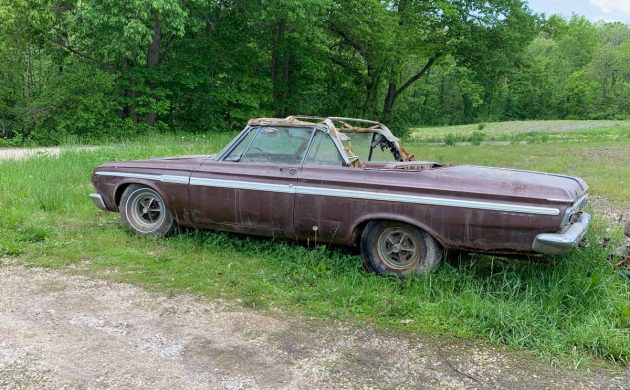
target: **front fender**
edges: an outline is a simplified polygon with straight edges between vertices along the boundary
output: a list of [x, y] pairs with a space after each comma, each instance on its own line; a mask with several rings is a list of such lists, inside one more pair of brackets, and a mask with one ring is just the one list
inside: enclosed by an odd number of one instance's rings
[[118, 212], [121, 198], [124, 191], [128, 186], [133, 184], [142, 185], [150, 188], [157, 192], [163, 199], [166, 207], [177, 217], [181, 216], [188, 203], [188, 186], [184, 184], [170, 183], [148, 179], [101, 175], [94, 173], [92, 180], [95, 188], [102, 197], [107, 210]]

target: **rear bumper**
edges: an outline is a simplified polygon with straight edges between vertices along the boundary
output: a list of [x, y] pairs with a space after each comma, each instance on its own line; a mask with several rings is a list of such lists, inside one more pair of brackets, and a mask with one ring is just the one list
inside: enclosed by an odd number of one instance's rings
[[95, 193], [89, 195], [92, 200], [96, 206], [103, 210], [108, 210], [101, 195], [97, 193]]
[[559, 255], [568, 253], [578, 245], [586, 233], [590, 224], [591, 218], [588, 213], [581, 213], [577, 221], [572, 224], [564, 231], [560, 233], [543, 233], [536, 236], [532, 245], [532, 249], [536, 252], [551, 255]]

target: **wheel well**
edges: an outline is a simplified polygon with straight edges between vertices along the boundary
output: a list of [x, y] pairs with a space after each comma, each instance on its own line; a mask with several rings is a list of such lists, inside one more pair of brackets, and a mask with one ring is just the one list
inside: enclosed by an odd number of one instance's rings
[[430, 230], [420, 224], [409, 221], [401, 220], [390, 218], [370, 218], [362, 221], [355, 226], [352, 233], [352, 241], [356, 246], [360, 245], [360, 240], [361, 236], [367, 225], [371, 222], [382, 221], [386, 221], [397, 222], [407, 224], [415, 227], [421, 230], [426, 233], [432, 237], [443, 247], [445, 247], [440, 237], [435, 234]]
[[353, 230], [352, 237], [352, 242], [358, 247], [360, 244], [360, 240], [363, 232], [368, 223], [374, 221], [381, 221], [386, 219], [368, 219], [357, 224]]
[[156, 192], [164, 199], [164, 195], [156, 188], [152, 185], [147, 183], [137, 182], [126, 182], [128, 183], [123, 183], [118, 186], [115, 191], [114, 196], [115, 205], [119, 208], [124, 193], [127, 188], [132, 185], [135, 185], [148, 188]]
[[119, 207], [122, 196], [122, 195], [127, 187], [135, 183], [123, 183], [116, 188], [114, 200], [117, 207]]

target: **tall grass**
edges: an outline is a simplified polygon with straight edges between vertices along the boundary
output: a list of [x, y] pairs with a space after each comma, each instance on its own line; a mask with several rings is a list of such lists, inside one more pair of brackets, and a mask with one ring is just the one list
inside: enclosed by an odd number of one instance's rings
[[412, 332], [440, 332], [467, 338], [479, 338], [520, 348], [528, 348], [548, 356], [576, 356], [581, 360], [597, 357], [623, 363], [630, 359], [630, 288], [608, 257], [614, 244], [621, 239], [621, 231], [605, 232], [613, 238], [607, 248], [599, 244], [607, 227], [600, 219], [589, 235], [590, 246], [558, 259], [556, 267], [475, 255], [468, 261], [446, 263], [434, 274], [400, 281], [363, 272], [360, 258], [355, 251], [323, 246], [312, 248], [280, 240], [274, 241], [221, 233], [195, 231], [182, 233], [168, 239], [137, 238], [123, 230], [116, 214], [102, 212], [93, 206], [87, 196], [92, 190], [89, 180], [91, 169], [105, 161], [179, 154], [216, 152], [228, 139], [196, 140], [166, 138], [91, 151], [67, 152], [58, 158], [40, 157], [24, 161], [0, 163], [0, 257], [13, 257], [25, 264], [53, 267], [75, 265], [75, 269], [163, 290], [197, 292], [208, 296], [239, 300], [244, 305], [255, 308], [278, 307], [320, 317], [349, 318]]

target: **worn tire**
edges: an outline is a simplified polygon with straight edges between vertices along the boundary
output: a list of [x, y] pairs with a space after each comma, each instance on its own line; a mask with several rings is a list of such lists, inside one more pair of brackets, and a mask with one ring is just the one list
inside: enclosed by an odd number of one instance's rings
[[[395, 275], [402, 278], [415, 274], [426, 274], [434, 271], [440, 264], [442, 258], [443, 250], [434, 238], [417, 227], [402, 222], [390, 221], [372, 221], [366, 226], [361, 235], [360, 246], [365, 267], [369, 270], [382, 275]], [[401, 237], [397, 243], [397, 237]]]
[[160, 194], [151, 188], [146, 186], [134, 184], [126, 188], [121, 198], [120, 204], [119, 208], [122, 222], [130, 231], [142, 236], [151, 236], [162, 237], [171, 234], [175, 229], [175, 221], [173, 216], [166, 206]]

